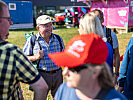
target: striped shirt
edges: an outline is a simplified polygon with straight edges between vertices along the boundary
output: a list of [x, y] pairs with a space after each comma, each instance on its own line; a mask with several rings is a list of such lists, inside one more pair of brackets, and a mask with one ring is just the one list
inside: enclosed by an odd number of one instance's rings
[[[59, 41], [53, 33], [52, 33], [51, 37], [49, 41], [49, 45], [40, 35], [40, 33], [37, 33], [36, 36], [37, 37], [35, 43], [34, 47], [33, 48], [33, 49], [32, 48], [31, 41], [31, 37], [27, 39], [27, 40], [23, 49], [24, 53], [28, 56], [32, 56], [32, 50], [33, 50], [33, 55], [37, 54], [38, 50], [40, 50], [39, 47], [37, 40], [38, 40], [41, 46], [44, 53], [44, 57], [40, 59], [39, 69], [46, 70], [46, 71], [50, 71], [55, 70], [60, 68], [56, 65], [55, 64], [48, 56], [49, 52], [50, 53], [60, 52], [61, 48]], [[63, 51], [65, 47], [64, 48], [64, 44], [62, 38], [60, 37], [63, 48], [62, 52]]]
[[18, 100], [20, 99], [19, 96], [20, 95], [18, 90], [19, 84], [20, 81], [24, 83], [26, 83], [30, 84], [36, 82], [40, 77], [40, 76], [37, 70], [35, 69], [27, 58], [20, 49], [16, 46], [8, 42], [4, 42], [0, 43], [0, 100]]

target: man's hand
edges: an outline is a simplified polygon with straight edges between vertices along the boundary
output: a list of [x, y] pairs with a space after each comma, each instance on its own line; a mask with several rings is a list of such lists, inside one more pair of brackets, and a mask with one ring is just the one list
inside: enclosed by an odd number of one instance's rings
[[41, 59], [44, 55], [44, 54], [43, 50], [39, 50], [37, 54], [35, 55], [36, 59], [36, 60]]
[[122, 93], [124, 89], [124, 87], [120, 87], [119, 86], [118, 91]]
[[39, 50], [37, 54], [32, 56], [27, 56], [30, 61], [35, 61], [42, 58], [44, 55], [44, 54], [43, 50]]

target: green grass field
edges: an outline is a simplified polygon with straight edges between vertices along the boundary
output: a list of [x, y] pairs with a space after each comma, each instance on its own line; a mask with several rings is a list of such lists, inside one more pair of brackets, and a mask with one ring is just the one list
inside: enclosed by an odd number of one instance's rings
[[[34, 34], [38, 32], [37, 31], [36, 29], [21, 29], [17, 30], [10, 30], [10, 33], [8, 41], [18, 46], [22, 49], [24, 45], [25, 41], [24, 33], [34, 32]], [[76, 28], [67, 29], [63, 27], [57, 27], [54, 31], [53, 29], [53, 33], [55, 33], [61, 36], [62, 37], [65, 44], [66, 45], [67, 43], [73, 36], [78, 35], [78, 29]], [[119, 47], [120, 55], [123, 55], [126, 49], [126, 45], [127, 45], [129, 40], [131, 37], [133, 33], [126, 33], [128, 34], [124, 33], [126, 34], [117, 34], [118, 39], [119, 43]], [[32, 92], [28, 90], [28, 85], [21, 83], [22, 88], [23, 90], [24, 100], [32, 100], [33, 96], [33, 93]], [[50, 95], [48, 95], [47, 100], [52, 100]]]

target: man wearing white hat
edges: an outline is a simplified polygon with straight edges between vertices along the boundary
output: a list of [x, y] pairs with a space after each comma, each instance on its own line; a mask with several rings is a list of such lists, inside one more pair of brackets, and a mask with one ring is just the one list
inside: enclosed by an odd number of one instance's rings
[[51, 90], [51, 93], [54, 98], [54, 96], [56, 91], [59, 85], [63, 82], [62, 69], [56, 65], [54, 63], [48, 56], [49, 53], [52, 53], [62, 51], [64, 50], [64, 45], [63, 41], [61, 37], [57, 35], [52, 33], [53, 27], [50, 16], [44, 15], [42, 15], [38, 17], [36, 21], [37, 25], [36, 27], [39, 32], [36, 35], [35, 45], [34, 46], [31, 44], [32, 38], [33, 37], [29, 38], [28, 39], [23, 49], [24, 52], [27, 56], [30, 61], [35, 61], [39, 60], [38, 68], [37, 68], [40, 73], [43, 77], [47, 83], [49, 87], [49, 90]]

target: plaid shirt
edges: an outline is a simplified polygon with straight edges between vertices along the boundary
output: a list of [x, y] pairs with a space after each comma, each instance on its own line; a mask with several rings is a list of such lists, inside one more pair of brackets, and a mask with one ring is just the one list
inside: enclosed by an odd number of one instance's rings
[[[34, 47], [33, 48], [33, 55], [37, 54], [38, 50], [39, 50], [39, 46], [37, 42], [38, 39], [44, 53], [44, 57], [42, 58], [41, 58], [39, 66], [39, 69], [46, 70], [46, 71], [50, 71], [55, 70], [60, 68], [56, 65], [54, 63], [48, 56], [49, 52], [50, 53], [60, 52], [61, 48], [60, 50], [61, 47], [59, 41], [53, 33], [52, 34], [48, 45], [47, 43], [40, 35], [40, 33], [37, 33], [36, 36], [37, 37], [35, 43]], [[28, 56], [32, 56], [32, 49], [31, 42], [31, 38], [32, 37], [28, 38], [23, 49], [24, 53]], [[64, 44], [62, 38], [60, 37], [61, 38], [61, 42], [63, 47], [63, 50], [61, 51], [63, 51], [65, 47], [64, 48]]]
[[40, 76], [37, 70], [35, 69], [27, 58], [19, 48], [12, 44], [8, 42], [4, 42], [0, 43], [0, 100], [18, 100], [20, 99], [19, 96], [20, 95], [18, 90], [19, 86], [19, 82], [21, 81], [21, 82], [30, 84], [36, 82], [40, 77]]

